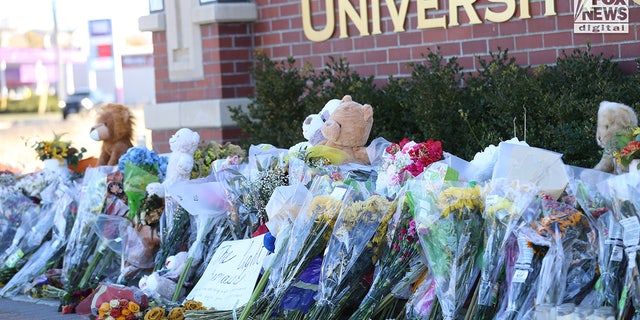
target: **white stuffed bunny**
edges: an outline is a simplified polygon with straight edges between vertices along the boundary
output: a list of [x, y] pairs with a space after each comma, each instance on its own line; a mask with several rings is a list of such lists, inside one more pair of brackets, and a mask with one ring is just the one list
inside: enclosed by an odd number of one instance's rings
[[[165, 191], [170, 186], [177, 182], [189, 180], [190, 178], [190, 174], [194, 164], [193, 156], [200, 142], [200, 137], [198, 133], [186, 128], [180, 128], [169, 140], [171, 151], [168, 161], [166, 172], [166, 176], [163, 182], [161, 183]], [[152, 183], [147, 186], [146, 190], [150, 193], [158, 193], [157, 183]]]

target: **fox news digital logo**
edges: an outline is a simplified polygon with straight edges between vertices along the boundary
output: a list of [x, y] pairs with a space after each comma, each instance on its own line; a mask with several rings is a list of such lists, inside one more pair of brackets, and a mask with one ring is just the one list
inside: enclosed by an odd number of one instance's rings
[[574, 33], [628, 33], [629, 29], [629, 0], [574, 0]]

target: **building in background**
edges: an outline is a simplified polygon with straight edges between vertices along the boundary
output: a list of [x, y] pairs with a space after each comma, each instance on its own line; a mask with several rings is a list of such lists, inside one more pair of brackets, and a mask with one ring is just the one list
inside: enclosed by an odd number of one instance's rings
[[[478, 57], [487, 58], [492, 51], [507, 50], [519, 65], [535, 66], [554, 63], [565, 51], [568, 55], [575, 49], [585, 49], [590, 44], [592, 53], [612, 57], [627, 73], [636, 70], [635, 59], [640, 56], [640, 8], [638, 0], [622, 0], [615, 3], [628, 19], [617, 21], [600, 21], [605, 15], [593, 13], [603, 8], [585, 9], [572, 7], [578, 1], [543, 0], [505, 1], [460, 1], [438, 0], [418, 1], [402, 0], [398, 1], [260, 0], [241, 2], [202, 0], [161, 1], [151, 0], [150, 14], [139, 19], [140, 30], [153, 32], [156, 102], [145, 109], [146, 128], [152, 130], [153, 147], [161, 152], [169, 151], [168, 140], [176, 130], [184, 126], [198, 131], [203, 139], [222, 141], [235, 139], [238, 132], [228, 110], [229, 106], [246, 105], [253, 88], [250, 70], [254, 50], [263, 50], [273, 61], [282, 61], [291, 55], [300, 66], [308, 62], [318, 70], [330, 62], [330, 57], [345, 57], [353, 70], [364, 76], [372, 75], [382, 84], [389, 76], [400, 77], [410, 75], [406, 63], [421, 61], [428, 50], [439, 51], [445, 58], [458, 57], [457, 61], [467, 72], [479, 69]], [[617, 33], [598, 27], [613, 24], [618, 28]], [[582, 19], [580, 25], [576, 24], [576, 11]], [[585, 19], [594, 29], [583, 28]]]
[[[8, 26], [0, 26], [0, 96], [10, 99], [22, 99], [25, 94], [42, 94], [42, 87], [46, 88], [47, 93], [63, 98], [67, 95], [77, 91], [93, 91], [106, 100], [131, 105], [153, 103], [155, 98], [155, 84], [151, 53], [153, 49], [149, 38], [139, 31], [127, 36], [119, 42], [111, 35], [111, 20], [107, 19], [90, 20], [86, 30], [90, 36], [89, 40], [79, 39], [78, 32], [58, 31], [57, 46], [54, 41], [55, 30], [30, 31], [22, 32]], [[55, 92], [58, 88], [65, 92]]]

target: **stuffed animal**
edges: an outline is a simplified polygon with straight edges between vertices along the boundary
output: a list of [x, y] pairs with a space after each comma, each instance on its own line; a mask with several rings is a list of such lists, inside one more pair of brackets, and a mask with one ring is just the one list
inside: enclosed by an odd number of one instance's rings
[[626, 169], [617, 164], [613, 156], [613, 150], [617, 149], [616, 140], [616, 133], [621, 130], [633, 126], [637, 126], [638, 120], [635, 111], [630, 107], [624, 104], [606, 101], [601, 101], [598, 112], [596, 139], [598, 145], [604, 149], [600, 162], [593, 168], [605, 172], [619, 174], [625, 172]]
[[337, 108], [341, 101], [338, 99], [333, 99], [326, 103], [322, 110], [317, 114], [312, 114], [307, 117], [304, 121], [302, 127], [303, 131], [303, 135], [311, 145], [315, 145], [327, 139], [322, 135], [321, 129], [323, 125], [328, 119], [335, 109]]
[[90, 136], [94, 141], [102, 141], [101, 151], [97, 163], [98, 166], [113, 166], [117, 165], [120, 158], [127, 150], [133, 146], [132, 142], [134, 129], [134, 116], [128, 107], [118, 104], [109, 104], [101, 108], [94, 125], [91, 129]]
[[[200, 142], [200, 137], [198, 133], [186, 128], [181, 128], [171, 137], [169, 141], [171, 152], [169, 156], [166, 172], [166, 176], [163, 182], [161, 183], [165, 192], [166, 192], [167, 188], [177, 182], [189, 180], [194, 163], [194, 154]], [[159, 194], [158, 189], [160, 189], [157, 182], [155, 183], [147, 184], [146, 191], [149, 193], [154, 193]]]
[[373, 110], [370, 104], [363, 105], [357, 102], [353, 101], [350, 95], [345, 95], [337, 107], [323, 125], [321, 129], [322, 133], [326, 139], [322, 144], [345, 151], [348, 155], [346, 162], [353, 162], [363, 164], [370, 164], [369, 157], [365, 146], [368, 140], [373, 123]]

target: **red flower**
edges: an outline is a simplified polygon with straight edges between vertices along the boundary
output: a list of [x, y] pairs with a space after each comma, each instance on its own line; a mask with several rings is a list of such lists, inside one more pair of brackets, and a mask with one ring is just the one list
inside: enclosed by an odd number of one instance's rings
[[110, 316], [114, 318], [116, 318], [120, 316], [121, 314], [121, 309], [119, 308], [113, 308], [109, 313]]
[[63, 307], [62, 305], [61, 312], [63, 314], [68, 314], [75, 313], [75, 309], [73, 305], [64, 305]]
[[130, 314], [126, 316], [125, 319], [128, 320], [136, 320], [136, 316], [134, 314]]
[[633, 140], [635, 141], [631, 141], [621, 150], [621, 154], [624, 156], [627, 156], [639, 150], [640, 150], [640, 141], [639, 141]]

